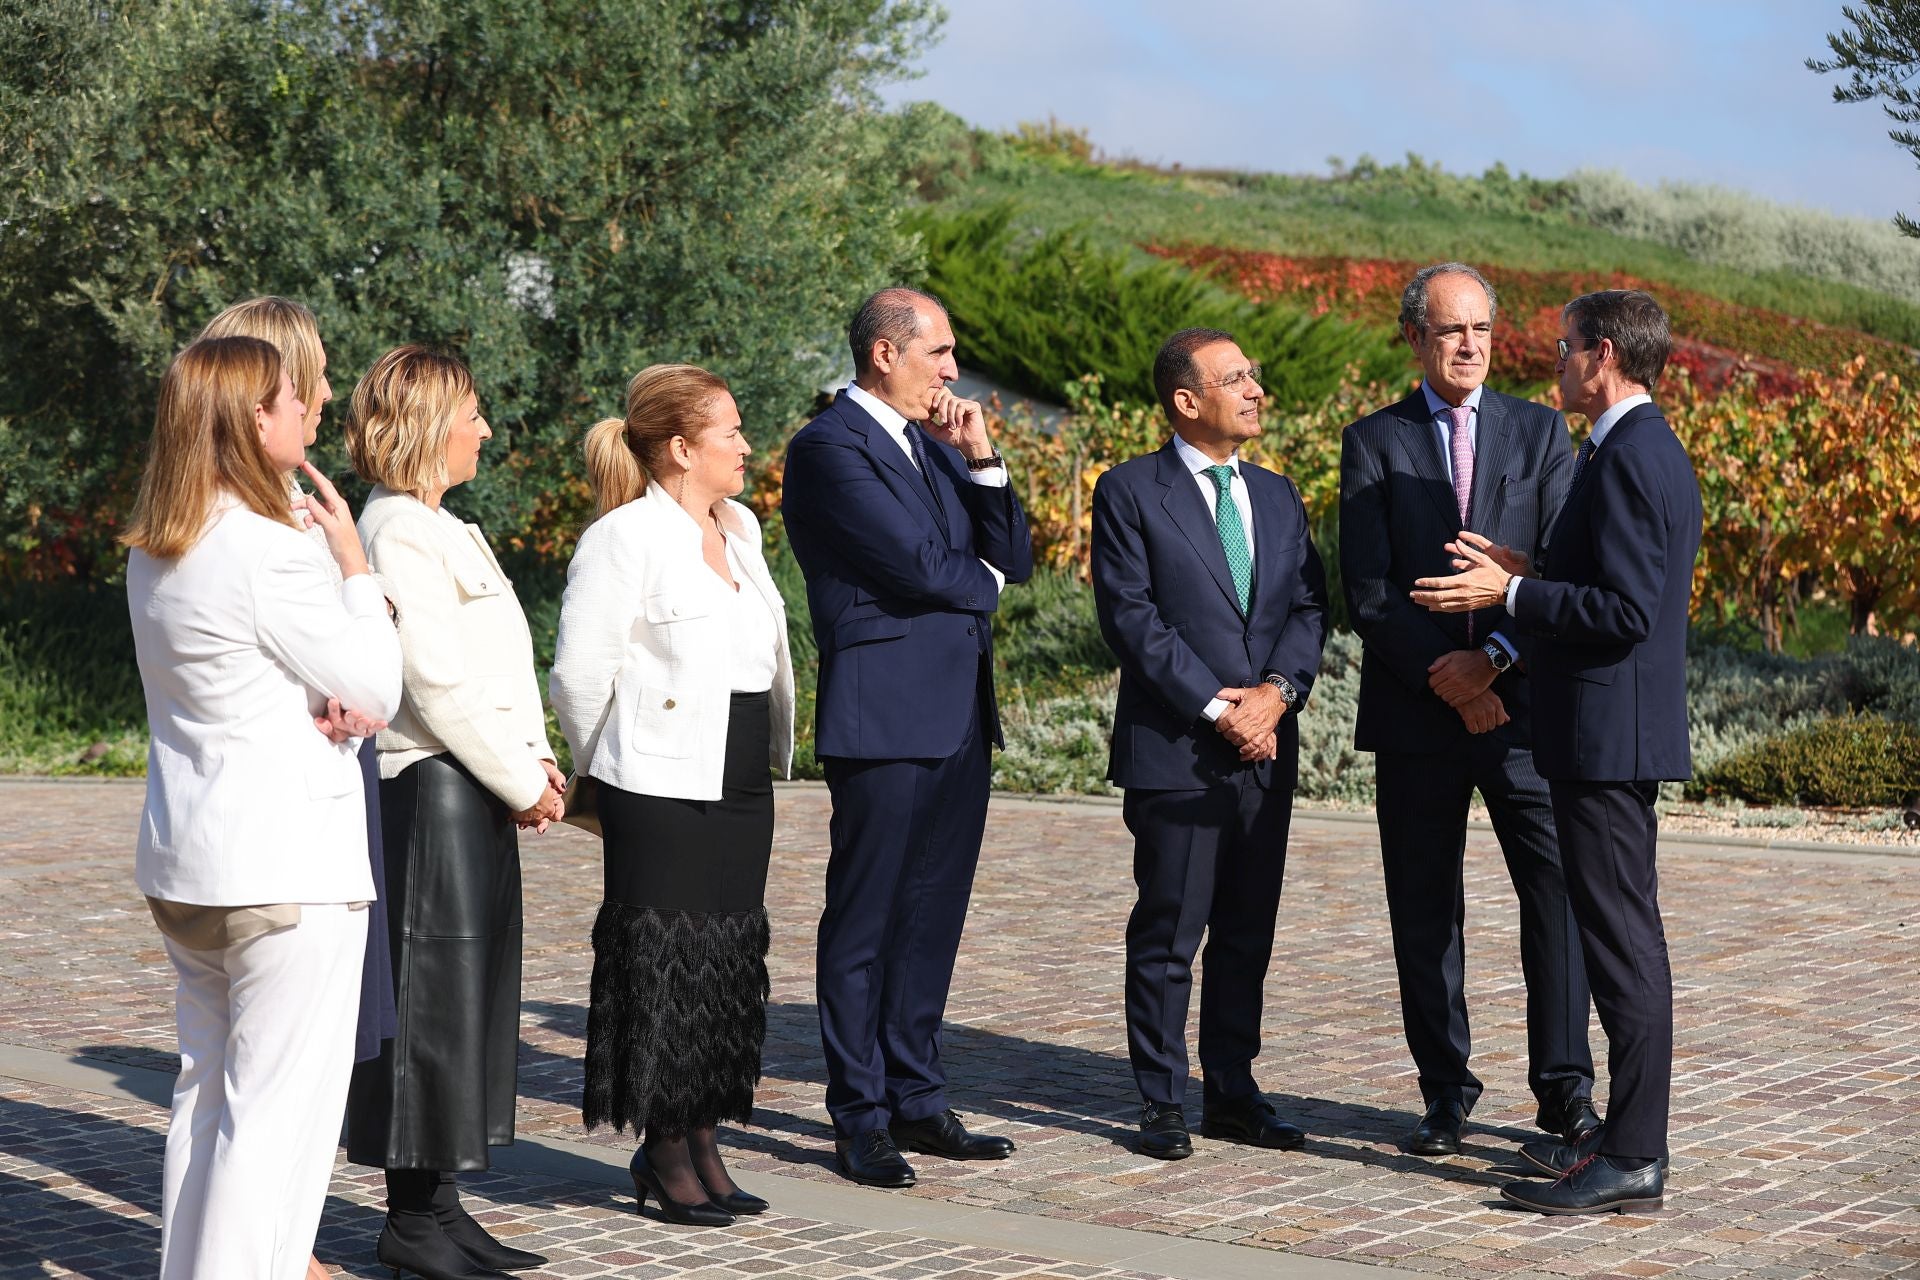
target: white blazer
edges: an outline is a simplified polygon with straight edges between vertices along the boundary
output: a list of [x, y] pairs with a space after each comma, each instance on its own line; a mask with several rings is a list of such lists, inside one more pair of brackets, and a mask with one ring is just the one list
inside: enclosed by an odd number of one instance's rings
[[357, 523], [368, 558], [395, 604], [404, 669], [404, 687], [400, 710], [377, 738], [381, 778], [394, 778], [408, 766], [434, 754], [449, 753], [516, 813], [537, 803], [549, 780], [540, 760], [553, 760], [534, 664], [530, 631], [520, 604], [479, 528], [413, 497], [375, 485]]
[[137, 549], [128, 556], [128, 602], [151, 733], [147, 792], [136, 856], [136, 880], [143, 893], [162, 900], [216, 906], [355, 902], [375, 897], [367, 857], [364, 795], [355, 742], [335, 745], [312, 724], [328, 697], [378, 719], [392, 716], [400, 700], [400, 649], [381, 591], [369, 574], [339, 581], [337, 568], [304, 532], [255, 514], [229, 495], [215, 506], [206, 534], [177, 561], [158, 560]]
[[[597, 519], [582, 536], [568, 570], [549, 694], [578, 770], [623, 790], [654, 796], [700, 800], [720, 800], [731, 699], [730, 642], [723, 584], [702, 559], [700, 525], [657, 483], [642, 496]], [[784, 777], [790, 773], [793, 745], [794, 694], [785, 605], [766, 568], [757, 519], [747, 507], [729, 500], [723, 504], [722, 532], [749, 579], [740, 589], [758, 591], [774, 617], [778, 648], [771, 700], [770, 765]], [[602, 733], [594, 735], [611, 703]]]

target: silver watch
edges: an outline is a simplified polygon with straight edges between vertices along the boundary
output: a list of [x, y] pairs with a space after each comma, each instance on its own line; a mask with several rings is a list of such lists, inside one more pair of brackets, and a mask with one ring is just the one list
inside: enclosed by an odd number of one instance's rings
[[1510, 654], [1499, 644], [1495, 641], [1489, 640], [1483, 644], [1482, 650], [1488, 658], [1493, 669], [1497, 672], [1505, 672], [1511, 665], [1513, 660]]
[[1277, 673], [1268, 673], [1262, 676], [1263, 682], [1274, 686], [1279, 692], [1285, 704], [1290, 707], [1296, 704], [1298, 699], [1298, 692], [1295, 688], [1284, 676]]

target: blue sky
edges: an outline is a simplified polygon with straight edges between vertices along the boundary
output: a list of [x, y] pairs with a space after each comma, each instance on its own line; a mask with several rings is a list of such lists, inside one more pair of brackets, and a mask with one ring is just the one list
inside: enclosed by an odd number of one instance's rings
[[1813, 0], [1618, 0], [1608, 3], [1513, 0], [949, 0], [944, 35], [920, 60], [923, 77], [890, 87], [888, 101], [933, 100], [977, 125], [1000, 129], [1051, 116], [1083, 129], [1108, 153], [1193, 166], [1323, 173], [1328, 155], [1396, 160], [1411, 150], [1454, 171], [1478, 173], [1495, 161], [1543, 177], [1585, 167], [1615, 169], [1645, 183], [1671, 179], [1720, 184], [1786, 202], [1879, 219], [1920, 211], [1920, 169], [1885, 136], [1890, 124], [1876, 105], [1840, 105], [1830, 99], [1835, 78], [1806, 71], [1803, 60], [1826, 53], [1824, 35], [1841, 27], [1840, 4]]

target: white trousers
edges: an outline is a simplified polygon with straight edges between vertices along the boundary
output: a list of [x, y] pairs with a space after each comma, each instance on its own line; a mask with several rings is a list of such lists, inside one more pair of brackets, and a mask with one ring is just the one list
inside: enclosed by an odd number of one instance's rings
[[303, 905], [299, 924], [218, 950], [198, 951], [165, 941], [178, 975], [177, 1020], [181, 1064], [166, 1143], [162, 1212], [161, 1280], [300, 1280], [304, 1276], [333, 1168], [351, 1070], [368, 912], [339, 905]]

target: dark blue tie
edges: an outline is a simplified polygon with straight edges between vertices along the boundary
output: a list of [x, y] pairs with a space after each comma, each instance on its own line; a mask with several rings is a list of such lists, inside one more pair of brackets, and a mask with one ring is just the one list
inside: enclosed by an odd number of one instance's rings
[[1579, 447], [1576, 456], [1569, 492], [1578, 488], [1585, 468], [1596, 450], [1596, 444], [1590, 435]]
[[905, 428], [905, 434], [914, 463], [928, 489], [943, 520], [945, 516], [944, 504], [930, 464], [930, 459], [921, 429], [915, 424], [909, 422]]

